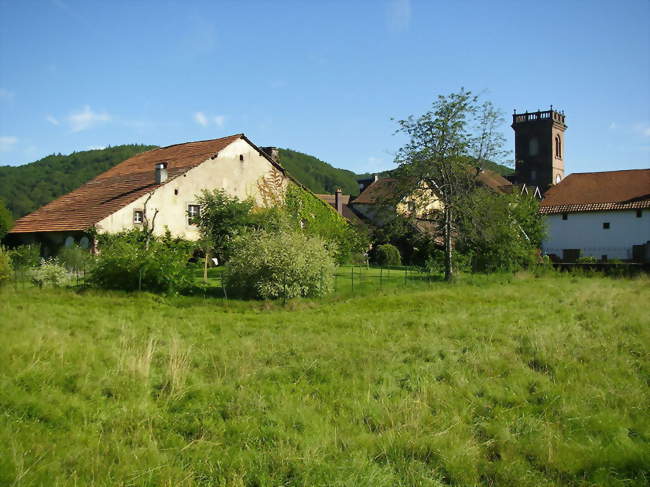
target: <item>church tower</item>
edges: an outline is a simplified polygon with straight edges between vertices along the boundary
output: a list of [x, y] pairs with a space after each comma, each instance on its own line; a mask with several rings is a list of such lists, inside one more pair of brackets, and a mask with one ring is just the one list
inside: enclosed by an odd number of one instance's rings
[[549, 111], [528, 112], [521, 114], [514, 112], [512, 127], [515, 132], [515, 182], [522, 184], [539, 186], [542, 191], [546, 191], [549, 187], [560, 182], [564, 177], [564, 133], [567, 127], [565, 123], [565, 116], [563, 112], [555, 111], [552, 106]]

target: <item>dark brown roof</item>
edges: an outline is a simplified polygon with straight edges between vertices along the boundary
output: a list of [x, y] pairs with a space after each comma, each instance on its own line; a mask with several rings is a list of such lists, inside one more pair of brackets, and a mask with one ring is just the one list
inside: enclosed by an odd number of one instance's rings
[[[347, 219], [351, 223], [357, 225], [364, 223], [352, 210], [348, 205], [350, 199], [350, 195], [345, 195], [341, 194], [342, 204], [342, 216]], [[335, 201], [335, 195], [331, 194], [315, 194], [318, 198], [332, 206], [336, 210]]]
[[650, 208], [650, 169], [640, 169], [638, 170], [630, 170], [584, 173], [575, 173], [568, 176], [557, 185], [550, 188], [545, 194], [544, 200], [540, 203], [540, 213], [547, 214], [578, 212]]
[[218, 139], [178, 144], [141, 153], [117, 165], [75, 190], [53, 201], [39, 209], [17, 220], [10, 233], [18, 233], [85, 230], [116, 211], [157, 187], [155, 183], [154, 165], [159, 162], [168, 162], [168, 181], [213, 157], [221, 150], [240, 138], [247, 140], [242, 133]]
[[503, 190], [513, 184], [504, 177], [494, 171], [486, 169], [482, 169], [476, 178], [478, 182], [487, 187], [499, 193], [508, 192]]
[[[367, 186], [359, 196], [352, 201], [352, 204], [374, 204], [383, 203], [388, 199], [396, 194], [399, 184], [398, 179], [392, 178], [385, 178], [375, 181]], [[480, 171], [476, 178], [479, 183], [497, 192], [501, 193], [508, 192], [505, 188], [512, 186], [512, 183], [502, 176], [494, 171], [485, 169]]]
[[394, 178], [384, 178], [373, 182], [363, 190], [361, 194], [352, 201], [352, 204], [374, 204], [383, 203], [388, 198], [394, 195], [397, 190], [398, 180]]

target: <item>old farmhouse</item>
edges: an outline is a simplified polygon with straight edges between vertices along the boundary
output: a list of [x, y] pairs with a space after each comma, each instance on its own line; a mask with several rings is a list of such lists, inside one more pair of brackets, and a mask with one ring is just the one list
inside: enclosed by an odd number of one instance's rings
[[112, 233], [142, 227], [147, 224], [159, 235], [169, 230], [172, 235], [195, 241], [199, 236], [197, 227], [192, 224], [192, 218], [200, 209], [195, 198], [202, 190], [223, 189], [228, 193], [243, 199], [251, 197], [260, 205], [270, 205], [276, 193], [283, 192], [291, 178], [273, 157], [275, 152], [270, 148], [263, 149], [256, 146], [243, 133], [218, 139], [172, 145], [139, 154], [115, 166], [82, 186], [18, 220], [8, 236], [15, 243], [40, 243], [45, 255], [52, 255], [58, 247], [77, 244], [87, 248], [93, 245], [92, 233]]

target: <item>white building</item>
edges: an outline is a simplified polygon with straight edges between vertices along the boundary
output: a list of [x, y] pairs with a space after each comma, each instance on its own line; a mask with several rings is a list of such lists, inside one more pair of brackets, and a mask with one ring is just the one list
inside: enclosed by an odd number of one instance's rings
[[546, 216], [548, 235], [543, 244], [543, 249], [546, 254], [553, 254], [567, 261], [572, 261], [579, 257], [594, 257], [605, 260], [612, 259], [650, 261], [650, 169], [642, 169], [572, 174], [548, 190], [540, 206], [540, 212]]
[[198, 229], [190, 217], [200, 211], [196, 198], [202, 190], [221, 189], [241, 199], [253, 198], [259, 206], [268, 206], [274, 203], [289, 183], [290, 177], [272, 156], [272, 150], [259, 148], [241, 133], [224, 138], [173, 145], [141, 153], [117, 165], [80, 187], [16, 221], [9, 235], [15, 243], [40, 243], [46, 255], [52, 254], [59, 246], [77, 244], [88, 248], [93, 233], [113, 233], [141, 227], [147, 222], [159, 236], [169, 230], [173, 236], [193, 240], [199, 237]]

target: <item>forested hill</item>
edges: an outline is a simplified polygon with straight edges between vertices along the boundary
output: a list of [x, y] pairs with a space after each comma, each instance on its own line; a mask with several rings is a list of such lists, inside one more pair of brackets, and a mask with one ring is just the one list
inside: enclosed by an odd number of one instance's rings
[[288, 149], [279, 149], [280, 163], [292, 176], [315, 193], [319, 194], [326, 193], [333, 194], [339, 187], [344, 194], [358, 195], [359, 191], [357, 180], [359, 176], [353, 172], [348, 170], [335, 168], [329, 164], [314, 157], [306, 154]]
[[[77, 152], [67, 155], [55, 154], [31, 163], [19, 166], [0, 166], [0, 197], [16, 219], [35, 210], [54, 199], [79, 187], [86, 182], [117, 164], [137, 154], [158, 147], [150, 145], [121, 145], [104, 149]], [[314, 193], [333, 193], [337, 188], [341, 188], [344, 194], [358, 195], [357, 178], [364, 177], [348, 170], [336, 168], [327, 163], [309, 155], [288, 149], [279, 149], [281, 165], [287, 169], [289, 173]], [[509, 168], [495, 164], [489, 168], [503, 174], [512, 172]]]
[[[35, 162], [19, 166], [0, 166], [0, 197], [16, 219], [35, 210], [54, 199], [79, 187], [99, 174], [134, 155], [158, 147], [150, 145], [121, 145], [98, 150], [76, 152], [69, 155], [51, 155]], [[287, 149], [280, 149], [280, 163], [299, 181], [315, 193], [333, 193], [338, 186], [347, 194], [358, 194], [357, 177], [352, 171], [337, 169], [314, 157]]]
[[157, 146], [145, 145], [122, 145], [99, 150], [93, 150], [77, 152], [67, 155], [58, 154], [49, 156], [31, 163], [19, 166], [0, 166], [0, 199], [4, 200], [7, 208], [12, 212], [14, 218], [18, 218], [37, 209], [50, 201], [79, 187], [94, 177], [121, 162], [139, 153], [155, 148]]

